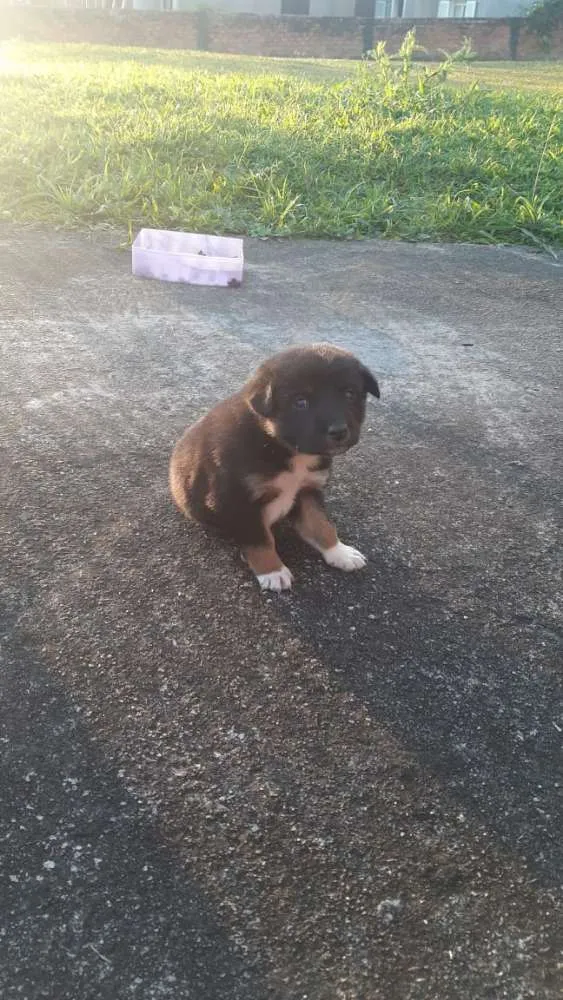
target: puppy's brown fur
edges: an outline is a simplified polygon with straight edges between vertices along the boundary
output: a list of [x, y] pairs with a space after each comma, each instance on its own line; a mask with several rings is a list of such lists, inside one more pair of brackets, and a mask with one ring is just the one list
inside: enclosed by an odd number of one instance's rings
[[379, 388], [373, 375], [352, 355], [328, 344], [286, 350], [265, 362], [238, 393], [219, 404], [187, 430], [173, 451], [170, 466], [170, 486], [173, 498], [184, 514], [215, 530], [220, 535], [238, 544], [263, 589], [283, 590], [291, 586], [292, 576], [277, 554], [272, 528], [281, 518], [290, 515], [300, 536], [320, 551], [329, 564], [345, 570], [359, 569], [366, 563], [362, 554], [340, 542], [334, 527], [323, 511], [322, 494], [334, 456], [347, 450], [358, 442], [368, 392], [379, 398]]

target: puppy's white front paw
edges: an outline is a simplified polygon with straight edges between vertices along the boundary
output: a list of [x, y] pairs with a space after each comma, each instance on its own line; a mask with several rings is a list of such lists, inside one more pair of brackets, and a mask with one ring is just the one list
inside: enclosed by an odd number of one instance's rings
[[327, 564], [347, 572], [361, 569], [365, 567], [367, 561], [363, 554], [353, 547], [339, 542], [330, 548], [323, 551], [322, 554]]
[[267, 574], [260, 574], [256, 576], [261, 589], [279, 592], [290, 589], [293, 581], [293, 577], [289, 569], [284, 564], [280, 569]]

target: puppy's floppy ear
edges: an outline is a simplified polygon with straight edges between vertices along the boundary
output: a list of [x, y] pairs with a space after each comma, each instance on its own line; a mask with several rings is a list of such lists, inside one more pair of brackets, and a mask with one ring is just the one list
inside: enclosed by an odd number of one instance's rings
[[369, 369], [362, 365], [361, 370], [364, 382], [365, 391], [377, 398], [380, 398], [380, 390], [376, 379], [369, 370]]
[[249, 406], [260, 416], [267, 418], [273, 416], [273, 395], [271, 383], [269, 381], [260, 383], [256, 382], [251, 388], [248, 398]]

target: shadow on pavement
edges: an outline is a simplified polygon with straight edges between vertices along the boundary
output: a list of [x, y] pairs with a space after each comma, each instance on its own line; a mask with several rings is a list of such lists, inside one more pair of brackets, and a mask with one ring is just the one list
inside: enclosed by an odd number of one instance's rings
[[128, 791], [109, 758], [92, 744], [78, 710], [39, 664], [21, 645], [15, 652], [15, 660], [2, 657], [2, 847], [3, 886], [0, 949], [0, 991], [5, 1000], [17, 997], [98, 1000], [129, 996], [137, 998], [243, 998], [261, 996], [253, 972], [210, 911], [208, 903], [172, 852], [163, 845], [148, 807]]
[[[282, 538], [282, 550], [299, 578], [293, 595], [269, 598], [259, 594], [235, 553], [174, 514], [164, 488], [162, 465], [145, 458], [143, 478], [118, 455], [96, 466], [52, 463], [18, 470], [14, 512], [21, 496], [33, 497], [18, 534], [17, 557], [6, 560], [7, 579], [22, 610], [11, 640], [15, 658], [22, 662], [20, 635], [74, 699], [106, 758], [98, 757], [59, 692], [31, 663], [11, 671], [11, 774], [4, 783], [14, 794], [8, 814], [23, 809], [30, 815], [13, 840], [14, 860], [29, 866], [29, 880], [18, 886], [8, 921], [10, 982], [26, 983], [31, 954], [60, 981], [59, 998], [97, 973], [96, 998], [139, 976], [138, 996], [199, 997], [256, 996], [253, 974], [237, 956], [189, 879], [190, 870], [235, 940], [259, 958], [277, 986], [268, 995], [285, 999], [299, 991], [321, 1000], [341, 983], [367, 997], [407, 996], [415, 976], [426, 984], [420, 996], [506, 995], [494, 990], [500, 968], [506, 988], [517, 990], [523, 982], [554, 991], [554, 900], [540, 886], [555, 886], [561, 859], [551, 709], [559, 692], [549, 673], [520, 672], [516, 657], [481, 620], [469, 622], [419, 589], [415, 575], [388, 554], [352, 578], [329, 571], [291, 539]], [[74, 846], [82, 846], [88, 865], [71, 872]], [[41, 870], [56, 849], [62, 869]], [[159, 834], [137, 802], [154, 812]], [[21, 591], [21, 564], [27, 567], [25, 601]], [[158, 844], [177, 845], [176, 861]], [[122, 788], [121, 770], [138, 801]], [[37, 885], [46, 907], [43, 925]], [[163, 983], [160, 994], [143, 983]], [[177, 976], [167, 995], [166, 975]]]
[[[278, 602], [277, 612], [303, 635], [333, 672], [339, 685], [360, 699], [374, 720], [390, 725], [396, 738], [440, 781], [449, 797], [455, 798], [531, 868], [546, 885], [559, 888], [563, 875], [563, 813], [560, 716], [563, 694], [560, 681], [552, 670], [523, 668], [531, 647], [541, 646], [544, 657], [555, 665], [561, 645], [559, 636], [532, 623], [514, 621], [500, 628], [483, 613], [469, 616], [426, 594], [410, 568], [373, 557], [365, 575], [342, 577], [319, 567], [319, 588], [301, 586], [295, 600]], [[290, 566], [307, 565], [315, 573], [311, 558], [298, 541], [287, 538], [281, 548]], [[371, 548], [369, 538], [358, 538], [360, 548]]]

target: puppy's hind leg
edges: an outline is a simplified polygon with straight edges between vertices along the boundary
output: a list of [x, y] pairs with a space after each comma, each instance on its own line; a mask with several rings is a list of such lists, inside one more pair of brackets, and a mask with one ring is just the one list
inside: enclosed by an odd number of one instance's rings
[[322, 494], [317, 489], [300, 493], [293, 518], [295, 527], [302, 539], [320, 552], [327, 564], [344, 571], [353, 571], [365, 567], [367, 560], [358, 550], [341, 542], [338, 538], [336, 528], [328, 518], [323, 508], [322, 501]]

